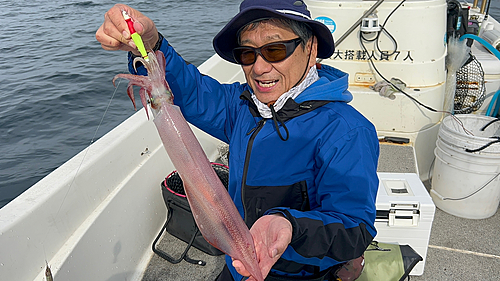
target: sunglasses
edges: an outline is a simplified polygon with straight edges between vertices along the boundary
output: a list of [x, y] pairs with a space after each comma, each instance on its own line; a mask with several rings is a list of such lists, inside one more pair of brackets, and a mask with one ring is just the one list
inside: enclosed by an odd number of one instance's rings
[[270, 63], [274, 63], [282, 61], [289, 57], [295, 50], [298, 45], [302, 42], [302, 38], [296, 38], [291, 40], [285, 41], [275, 42], [264, 45], [260, 48], [256, 48], [245, 46], [237, 47], [233, 49], [233, 55], [237, 63], [243, 65], [249, 65], [254, 64], [257, 58], [257, 54], [260, 54], [262, 58], [266, 61]]

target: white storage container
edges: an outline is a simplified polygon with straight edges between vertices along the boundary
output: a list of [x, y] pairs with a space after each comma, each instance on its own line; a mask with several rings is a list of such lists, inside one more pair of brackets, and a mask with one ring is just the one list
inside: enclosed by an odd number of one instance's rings
[[415, 251], [421, 255], [424, 260], [418, 263], [409, 275], [423, 275], [430, 235], [435, 212], [435, 206], [428, 192], [416, 173], [378, 173], [380, 183], [376, 202], [377, 216], [375, 224], [378, 233], [375, 240], [380, 242], [406, 244], [411, 246]]

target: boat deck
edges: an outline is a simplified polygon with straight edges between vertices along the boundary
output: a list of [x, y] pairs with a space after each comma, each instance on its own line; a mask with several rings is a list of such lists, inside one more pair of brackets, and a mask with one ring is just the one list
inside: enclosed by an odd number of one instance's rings
[[[155, 254], [153, 255], [149, 264], [142, 278], [143, 281], [164, 280], [172, 281], [201, 280], [214, 281], [222, 269], [225, 263], [224, 259], [224, 255], [218, 256], [210, 256], [195, 248], [191, 247], [188, 253], [188, 256], [193, 259], [199, 259], [205, 261], [206, 265], [202, 266], [189, 263], [183, 260], [177, 264], [172, 264]], [[180, 257], [187, 244], [166, 232], [161, 241], [157, 244], [157, 248], [162, 250], [174, 257]]]
[[412, 276], [410, 280], [425, 281], [437, 280], [442, 281], [451, 280], [455, 281], [486, 280], [500, 280], [500, 213], [498, 212], [493, 216], [487, 219], [475, 220], [460, 218], [449, 214], [436, 208], [429, 244], [424, 273], [422, 276]]
[[[475, 220], [460, 218], [446, 213], [436, 208], [431, 234], [424, 273], [420, 276], [411, 276], [411, 280], [424, 281], [437, 280], [441, 281], [500, 280], [500, 216], [499, 212], [487, 219]], [[224, 256], [215, 257], [207, 255], [192, 247], [188, 253], [190, 258], [204, 260], [207, 264], [203, 266], [195, 265], [182, 261], [177, 264], [171, 264], [154, 254], [150, 263], [143, 276], [143, 281], [158, 280], [180, 281], [189, 280], [214, 280], [221, 270], [224, 264]], [[415, 172], [415, 164], [411, 146], [383, 144], [381, 148], [379, 171], [384, 172]], [[179, 256], [185, 248], [185, 243], [166, 233], [158, 247], [175, 256]], [[425, 186], [429, 189], [430, 183], [426, 181]]]

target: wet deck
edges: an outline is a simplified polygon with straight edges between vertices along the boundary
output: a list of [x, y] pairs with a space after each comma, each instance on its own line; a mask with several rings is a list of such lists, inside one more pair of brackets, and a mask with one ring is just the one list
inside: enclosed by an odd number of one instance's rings
[[[492, 218], [477, 220], [463, 219], [446, 213], [436, 208], [424, 273], [420, 276], [411, 276], [411, 280], [424, 281], [431, 281], [436, 280], [443, 281], [500, 280], [500, 215], [498, 211]], [[224, 265], [224, 256], [215, 257], [207, 255], [193, 247], [188, 254], [191, 258], [197, 258], [207, 261], [207, 266], [193, 265], [183, 261], [177, 264], [171, 264], [156, 255], [153, 256], [149, 265], [143, 276], [143, 281], [160, 280], [178, 281], [191, 280], [214, 280]], [[411, 146], [389, 145], [381, 145], [381, 151], [379, 171], [386, 172], [415, 172], [415, 165]], [[183, 251], [186, 244], [167, 233], [157, 247], [177, 257]], [[429, 188], [430, 184], [427, 182], [425, 187]]]

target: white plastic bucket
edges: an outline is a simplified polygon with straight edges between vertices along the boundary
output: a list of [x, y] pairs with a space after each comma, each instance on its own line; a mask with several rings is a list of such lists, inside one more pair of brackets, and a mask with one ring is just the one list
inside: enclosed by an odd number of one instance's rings
[[[460, 114], [462, 115], [449, 116], [443, 119], [438, 135], [444, 143], [448, 144], [455, 147], [459, 150], [465, 151], [465, 149], [476, 149], [492, 141], [492, 136], [500, 136], [500, 121], [490, 125], [483, 131], [479, 130], [490, 122], [496, 119], [492, 117], [469, 114]], [[500, 157], [500, 145], [496, 144], [497, 145], [492, 145], [476, 154], [492, 154], [496, 157]], [[469, 135], [467, 132], [471, 133], [473, 135]]]
[[[474, 219], [481, 219], [489, 217], [495, 214], [498, 208], [500, 200], [500, 143], [494, 143], [480, 151], [471, 153], [466, 151], [467, 148], [473, 150], [485, 146], [495, 139], [490, 137], [500, 135], [500, 121], [492, 124], [483, 131], [479, 130], [495, 118], [475, 115], [466, 114], [454, 116], [460, 120], [458, 121], [451, 116], [446, 117], [441, 124], [436, 142], [435, 155], [436, 156], [433, 173], [431, 195], [436, 206], [446, 212], [459, 217]], [[474, 135], [466, 134], [464, 128], [469, 132]]]

